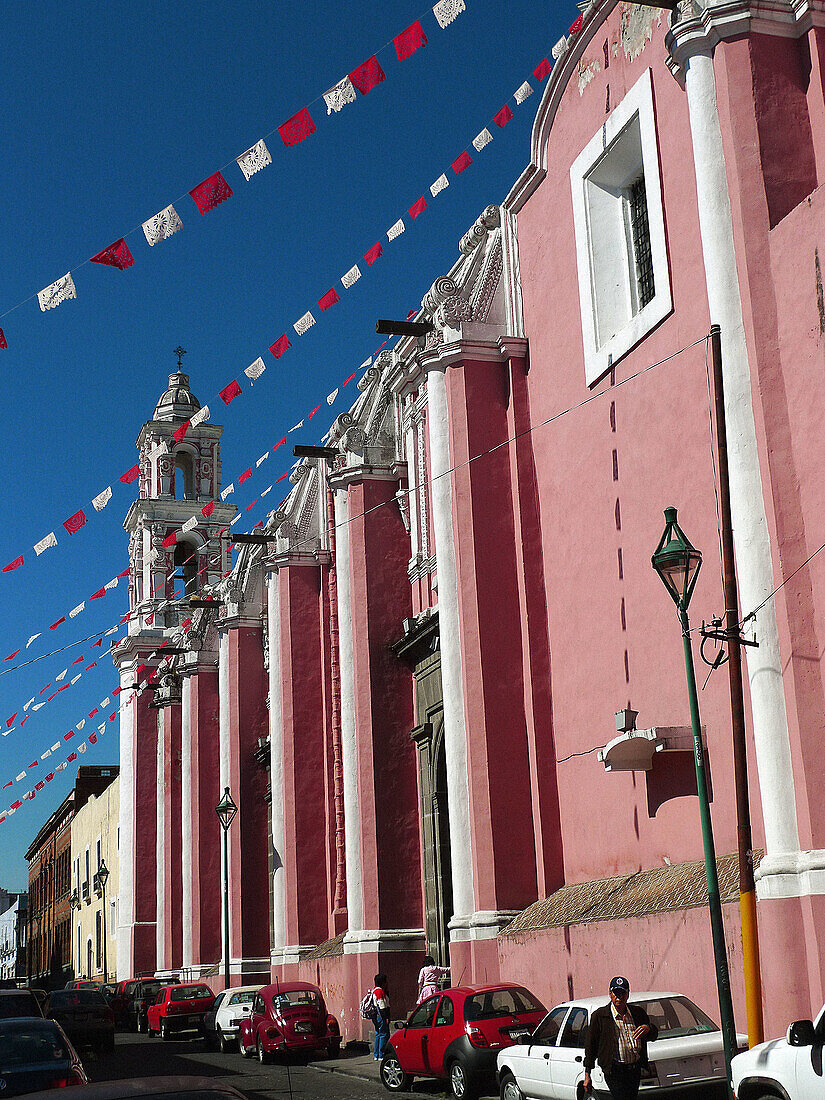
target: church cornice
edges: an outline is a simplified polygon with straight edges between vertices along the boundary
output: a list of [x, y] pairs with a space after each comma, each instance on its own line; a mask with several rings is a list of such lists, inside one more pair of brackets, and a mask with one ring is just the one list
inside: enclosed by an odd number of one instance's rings
[[[200, 512], [206, 501], [189, 499], [178, 499], [171, 497], [138, 498], [131, 504], [124, 521], [123, 527], [130, 532], [137, 528], [139, 520], [146, 522], [165, 522], [171, 525], [184, 522]], [[210, 531], [216, 527], [226, 526], [237, 512], [237, 507], [233, 504], [216, 501], [212, 515], [207, 519], [202, 516], [195, 531]]]

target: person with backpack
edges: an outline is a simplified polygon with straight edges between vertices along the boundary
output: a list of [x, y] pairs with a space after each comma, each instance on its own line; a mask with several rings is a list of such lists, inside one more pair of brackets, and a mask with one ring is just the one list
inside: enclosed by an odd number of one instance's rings
[[376, 1011], [373, 1021], [375, 1029], [374, 1052], [374, 1059], [380, 1061], [383, 1056], [384, 1050], [389, 1037], [390, 1029], [390, 1015], [388, 985], [387, 975], [383, 973], [377, 973], [374, 978], [375, 985], [371, 994]]
[[441, 980], [450, 975], [450, 968], [436, 966], [434, 958], [430, 955], [425, 955], [418, 977], [419, 994], [416, 1004], [420, 1004], [429, 997], [439, 992]]

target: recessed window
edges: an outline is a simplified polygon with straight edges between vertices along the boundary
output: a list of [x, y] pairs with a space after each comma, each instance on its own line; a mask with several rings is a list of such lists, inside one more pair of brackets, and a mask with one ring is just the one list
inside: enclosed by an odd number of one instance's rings
[[667, 259], [651, 79], [649, 69], [619, 104], [572, 165], [571, 172], [580, 297], [587, 383], [592, 386], [672, 309], [669, 268]]

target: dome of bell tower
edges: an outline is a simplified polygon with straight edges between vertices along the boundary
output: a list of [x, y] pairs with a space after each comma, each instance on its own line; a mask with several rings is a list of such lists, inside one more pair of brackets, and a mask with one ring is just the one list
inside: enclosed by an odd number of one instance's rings
[[153, 420], [189, 420], [201, 407], [200, 403], [192, 393], [189, 387], [189, 376], [180, 370], [169, 375], [169, 385], [158, 401], [153, 416]]

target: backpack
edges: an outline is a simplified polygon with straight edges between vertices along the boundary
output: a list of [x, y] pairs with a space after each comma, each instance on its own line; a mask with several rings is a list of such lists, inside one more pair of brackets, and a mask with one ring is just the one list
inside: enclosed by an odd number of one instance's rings
[[371, 990], [363, 998], [360, 1004], [359, 1009], [361, 1018], [374, 1023], [378, 1017], [378, 1009]]

